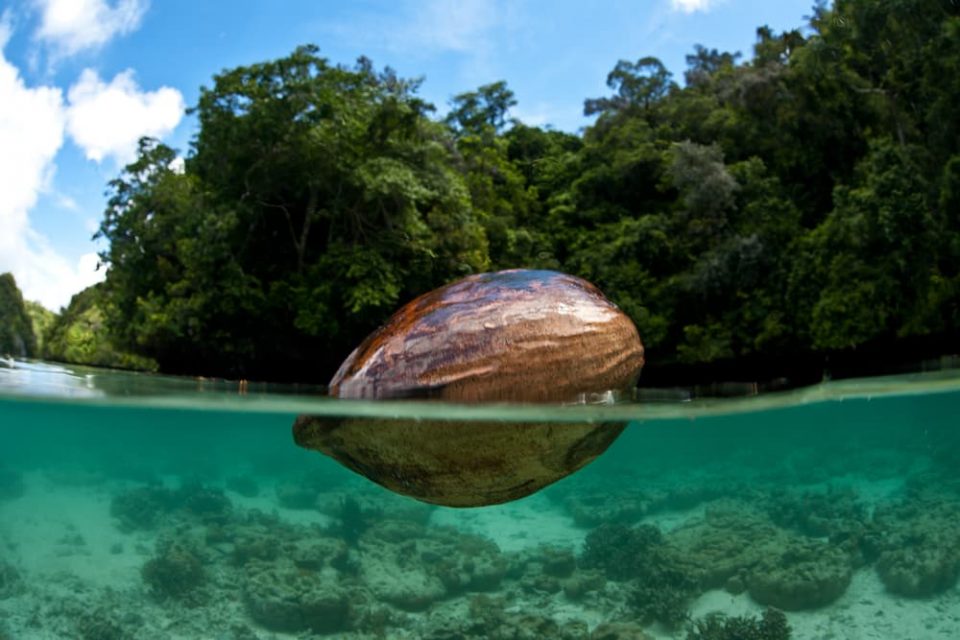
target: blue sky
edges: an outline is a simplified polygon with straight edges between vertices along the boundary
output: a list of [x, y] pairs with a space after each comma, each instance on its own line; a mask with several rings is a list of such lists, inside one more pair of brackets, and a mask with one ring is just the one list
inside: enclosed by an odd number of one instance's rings
[[76, 292], [102, 278], [94, 257], [103, 246], [91, 240], [104, 208], [107, 183], [131, 160], [137, 138], [150, 134], [187, 153], [196, 122], [184, 113], [213, 74], [227, 68], [284, 56], [299, 44], [316, 43], [331, 62], [350, 64], [361, 54], [370, 57], [378, 67], [389, 65], [405, 77], [425, 77], [420, 94], [444, 113], [452, 95], [498, 80], [506, 80], [520, 103], [510, 114], [529, 124], [576, 131], [590, 122], [582, 116], [583, 100], [608, 94], [604, 79], [617, 60], [656, 55], [681, 81], [686, 57], [696, 44], [750, 55], [757, 27], [765, 23], [777, 31], [803, 27], [814, 0], [606, 0], [355, 0], [349, 3], [318, 0], [15, 0], [0, 3], [0, 272], [12, 271], [26, 296], [56, 310]]

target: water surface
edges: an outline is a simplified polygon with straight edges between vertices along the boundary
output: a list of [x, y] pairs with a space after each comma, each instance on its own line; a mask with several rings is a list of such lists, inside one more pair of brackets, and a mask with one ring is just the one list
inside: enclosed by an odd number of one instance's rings
[[[269, 386], [16, 362], [0, 366], [0, 639], [214, 638], [228, 640], [299, 638], [704, 638], [736, 616], [775, 622], [783, 609], [791, 638], [960, 638], [960, 420], [960, 373], [953, 371], [831, 382], [798, 390], [728, 399], [694, 398], [684, 390], [643, 393], [641, 402], [563, 406], [453, 406], [430, 402], [346, 402], [323, 398], [319, 388]], [[606, 454], [580, 472], [526, 499], [505, 505], [468, 510], [434, 507], [395, 495], [292, 441], [291, 422], [300, 414], [414, 420], [539, 422], [626, 421], [630, 425]]]

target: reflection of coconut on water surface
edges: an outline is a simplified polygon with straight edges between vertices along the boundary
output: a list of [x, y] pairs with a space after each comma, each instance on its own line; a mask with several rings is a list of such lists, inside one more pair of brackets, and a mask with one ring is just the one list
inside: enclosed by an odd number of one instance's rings
[[[405, 305], [356, 349], [340, 367], [330, 384], [330, 396], [346, 399], [378, 399], [429, 397], [451, 402], [562, 403], [586, 396], [633, 389], [643, 363], [643, 347], [632, 321], [591, 284], [579, 278], [550, 271], [514, 270], [472, 276], [428, 293]], [[297, 444], [326, 453], [351, 469], [396, 492], [428, 502], [463, 507], [502, 503], [529, 495], [583, 467], [607, 449], [625, 427], [621, 423], [580, 424], [440, 420], [332, 419], [301, 415], [293, 427]]]

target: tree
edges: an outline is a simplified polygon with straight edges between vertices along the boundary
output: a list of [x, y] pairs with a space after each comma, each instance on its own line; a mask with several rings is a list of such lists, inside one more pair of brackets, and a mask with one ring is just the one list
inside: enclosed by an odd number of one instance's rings
[[431, 107], [416, 97], [417, 81], [401, 80], [389, 69], [377, 74], [364, 58], [353, 68], [329, 65], [313, 47], [302, 47], [286, 58], [229, 70], [215, 76], [212, 88], [203, 88], [195, 110], [200, 126], [182, 174], [170, 168], [173, 151], [153, 141], [143, 141], [138, 159], [114, 182], [101, 234], [110, 241], [106, 290], [108, 321], [122, 345], [156, 358], [164, 370], [193, 372], [201, 361], [206, 374], [326, 380], [346, 354], [402, 300], [462, 275], [488, 268], [487, 238], [476, 216], [464, 178], [457, 171], [446, 128], [426, 118]]
[[548, 244], [537, 231], [540, 208], [536, 190], [529, 186], [525, 177], [509, 157], [510, 138], [499, 134], [505, 125], [507, 110], [516, 104], [513, 93], [502, 80], [459, 95], [453, 99], [453, 108], [445, 120], [455, 136], [460, 170], [469, 189], [472, 204], [479, 222], [483, 225], [489, 248], [490, 269], [537, 266], [540, 262], [538, 256], [548, 250]]
[[507, 123], [506, 116], [510, 108], [517, 104], [514, 94], [507, 86], [505, 81], [501, 81], [481, 86], [475, 91], [458, 94], [452, 101], [452, 107], [446, 118], [447, 124], [460, 133], [468, 133], [479, 134], [488, 128], [491, 133], [500, 132]]
[[671, 186], [679, 192], [682, 206], [678, 213], [686, 225], [686, 236], [693, 238], [705, 238], [708, 244], [722, 232], [727, 223], [726, 213], [734, 205], [734, 195], [739, 186], [724, 166], [722, 149], [714, 145], [706, 146], [685, 141], [673, 144], [668, 174]]
[[638, 109], [648, 114], [652, 111], [654, 105], [668, 95], [676, 86], [671, 80], [672, 75], [658, 58], [644, 57], [635, 62], [620, 60], [607, 77], [607, 86], [615, 91], [615, 95], [611, 97], [585, 100], [584, 115], [592, 115], [607, 112], [618, 112], [630, 109]]
[[473, 271], [525, 266], [561, 269], [591, 279], [635, 320], [643, 336], [651, 369], [672, 364], [794, 362], [796, 356], [873, 348], [903, 339], [955, 344], [960, 314], [960, 85], [946, 80], [960, 73], [960, 5], [949, 0], [838, 0], [816, 4], [807, 29], [778, 33], [760, 26], [750, 60], [698, 45], [689, 57], [682, 89], [655, 57], [618, 62], [606, 79], [612, 95], [585, 101], [585, 112], [598, 118], [578, 136], [531, 126], [509, 119], [516, 97], [502, 80], [455, 96], [445, 119], [431, 119], [432, 107], [416, 97], [419, 80], [407, 80], [362, 58], [352, 67], [332, 65], [307, 46], [284, 58], [228, 70], [215, 77], [194, 108], [200, 127], [181, 173], [173, 169], [174, 150], [146, 139], [137, 160], [114, 182], [101, 233], [112, 245], [103, 257], [109, 268], [100, 307], [117, 346], [157, 357], [164, 370], [324, 381], [347, 352], [404, 300]]
[[696, 44], [694, 53], [686, 56], [687, 69], [684, 73], [684, 77], [687, 87], [691, 88], [709, 84], [712, 78], [724, 71], [733, 68], [740, 57], [741, 53], [720, 52], [716, 49], [709, 49], [700, 44]]
[[792, 279], [797, 301], [808, 310], [809, 333], [813, 346], [823, 349], [845, 349], [878, 339], [927, 333], [932, 329], [943, 329], [931, 323], [926, 302], [935, 280], [938, 250], [932, 213], [925, 200], [929, 188], [917, 164], [923, 150], [900, 147], [899, 143], [889, 138], [876, 141], [857, 169], [858, 176], [854, 186], [839, 186], [834, 194], [835, 208], [821, 225], [799, 242], [800, 255]]

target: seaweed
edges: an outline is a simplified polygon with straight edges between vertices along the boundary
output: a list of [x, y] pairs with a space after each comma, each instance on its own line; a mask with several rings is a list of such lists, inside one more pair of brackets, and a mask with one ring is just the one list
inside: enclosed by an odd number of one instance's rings
[[712, 613], [701, 619], [694, 622], [688, 630], [686, 640], [788, 640], [791, 636], [791, 630], [783, 612], [774, 608], [767, 608], [759, 619], [749, 616], [729, 617], [719, 613]]

